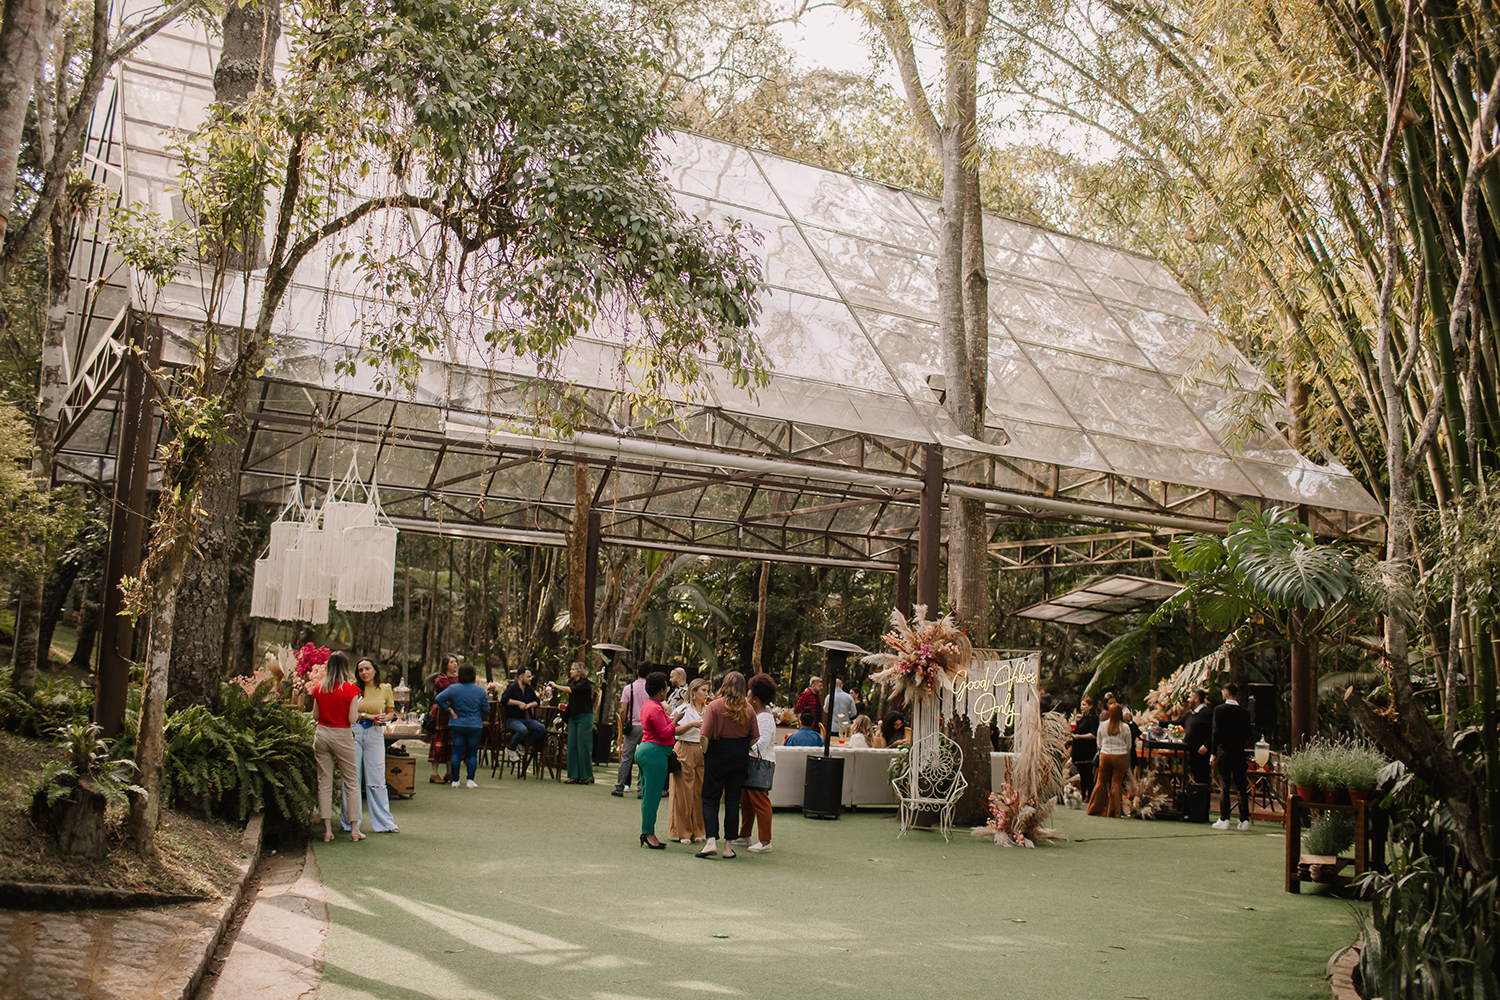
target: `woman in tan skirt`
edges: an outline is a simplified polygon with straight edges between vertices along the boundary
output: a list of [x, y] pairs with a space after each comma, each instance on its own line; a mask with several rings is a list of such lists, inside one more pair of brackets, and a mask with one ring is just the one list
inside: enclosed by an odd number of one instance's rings
[[709, 684], [702, 678], [696, 678], [689, 684], [686, 699], [676, 715], [676, 741], [674, 752], [681, 765], [681, 771], [671, 777], [668, 837], [684, 844], [703, 842], [705, 833], [701, 799], [704, 762], [700, 741], [701, 722], [709, 691]]

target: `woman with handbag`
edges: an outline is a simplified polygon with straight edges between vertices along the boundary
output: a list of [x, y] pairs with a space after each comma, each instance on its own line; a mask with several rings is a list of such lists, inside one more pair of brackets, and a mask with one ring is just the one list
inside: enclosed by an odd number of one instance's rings
[[708, 682], [700, 677], [688, 684], [685, 698], [676, 715], [676, 741], [674, 753], [679, 768], [671, 777], [669, 807], [669, 838], [685, 844], [704, 841], [704, 831], [701, 795], [704, 767], [701, 745], [701, 724], [708, 697]]
[[[772, 849], [771, 837], [772, 811], [769, 795], [774, 775], [774, 747], [775, 721], [769, 707], [776, 697], [775, 681], [768, 674], [760, 673], [749, 680], [749, 702], [755, 714], [759, 735], [751, 747], [749, 769], [740, 802], [741, 820], [738, 837], [732, 844], [746, 847], [751, 853], [770, 853]], [[755, 844], [750, 842], [752, 824], [759, 826], [759, 839]]]
[[[438, 776], [439, 763], [451, 765], [452, 747], [448, 712], [439, 710], [435, 703], [430, 712], [430, 721], [433, 727], [429, 734], [429, 760], [431, 764], [430, 784], [451, 783], [457, 772], [452, 770], [444, 779]], [[442, 662], [442, 666], [434, 681], [434, 699], [456, 680], [458, 672], [458, 657], [453, 654], [447, 654]]]
[[635, 752], [635, 759], [641, 773], [641, 825], [640, 844], [651, 849], [664, 849], [665, 845], [655, 835], [655, 824], [666, 780], [668, 759], [675, 737], [675, 727], [662, 704], [669, 691], [668, 674], [655, 670], [645, 678], [646, 701], [641, 708], [641, 741]]
[[723, 798], [726, 842], [722, 858], [731, 859], [737, 856], [728, 840], [739, 824], [740, 794], [748, 771], [750, 746], [759, 736], [758, 724], [748, 700], [746, 682], [742, 673], [733, 670], [723, 678], [718, 697], [707, 706], [702, 729], [705, 764], [704, 783], [701, 795], [706, 837], [704, 848], [694, 856], [706, 859], [718, 857], [719, 801]]

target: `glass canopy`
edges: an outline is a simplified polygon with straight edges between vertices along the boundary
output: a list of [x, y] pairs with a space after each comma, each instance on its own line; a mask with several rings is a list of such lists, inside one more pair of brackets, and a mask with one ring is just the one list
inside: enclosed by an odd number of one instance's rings
[[[375, 469], [389, 509], [408, 529], [555, 543], [572, 520], [575, 462], [586, 463], [607, 542], [889, 568], [913, 539], [927, 448], [941, 445], [947, 488], [1006, 509], [1088, 525], [1126, 522], [1179, 531], [1222, 526], [1245, 504], [1309, 505], [1321, 531], [1345, 535], [1377, 532], [1380, 509], [1345, 468], [1303, 457], [1274, 429], [1237, 448], [1229, 444], [1234, 396], [1219, 372], [1250, 388], [1264, 382], [1162, 265], [1137, 255], [995, 215], [985, 215], [990, 354], [984, 441], [957, 433], [931, 383], [940, 370], [934, 282], [937, 202], [919, 194], [700, 136], [674, 132], [660, 143], [661, 167], [684, 212], [718, 223], [735, 218], [755, 227], [766, 284], [759, 335], [775, 367], [770, 386], [753, 395], [719, 380], [649, 424], [624, 404], [633, 376], [621, 350], [628, 329], [604, 320], [573, 343], [562, 363], [565, 375], [587, 398], [586, 434], [562, 442], [528, 430], [536, 402], [535, 365], [493, 349], [471, 318], [456, 316], [446, 348], [424, 358], [414, 385], [396, 394], [379, 391], [373, 372], [350, 376], [334, 371], [386, 304], [326, 255], [303, 266], [278, 318], [277, 354], [247, 404], [252, 431], [244, 462], [246, 497], [278, 500], [296, 480], [326, 483], [358, 454], [362, 470]], [[187, 274], [150, 296], [113, 257], [98, 225], [79, 240], [65, 476], [111, 479], [119, 435], [116, 393], [99, 391], [128, 323], [150, 320], [161, 331], [164, 362], [188, 363], [205, 320], [203, 286]], [[174, 159], [163, 149], [168, 131], [197, 125], [210, 101], [217, 42], [185, 20], [143, 45], [120, 65], [93, 118], [85, 165], [123, 198], [182, 221]], [[260, 296], [253, 274], [240, 301], [227, 304], [234, 313]]]

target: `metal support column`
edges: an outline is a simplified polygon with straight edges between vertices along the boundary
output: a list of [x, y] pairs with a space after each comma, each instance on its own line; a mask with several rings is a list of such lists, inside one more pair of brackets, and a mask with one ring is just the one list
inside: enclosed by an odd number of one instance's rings
[[895, 596], [895, 606], [903, 615], [910, 616], [912, 603], [911, 594], [911, 555], [909, 546], [903, 546], [898, 551]]
[[[150, 457], [152, 453], [154, 422], [152, 392], [137, 354], [128, 357], [125, 378], [125, 399], [117, 457], [100, 631], [101, 643], [97, 680], [95, 719], [107, 738], [118, 735], [124, 724], [131, 666], [135, 660], [136, 629], [122, 611], [121, 580], [139, 573], [142, 560]], [[147, 349], [149, 337], [143, 320], [133, 315], [129, 321], [129, 342], [133, 350]], [[152, 342], [149, 352], [154, 358], [158, 346]]]
[[930, 617], [938, 614], [938, 595], [941, 519], [943, 495], [943, 475], [942, 450], [940, 446], [934, 444], [925, 446], [924, 460], [925, 464], [923, 489], [920, 502], [917, 583], [917, 604], [926, 606]]

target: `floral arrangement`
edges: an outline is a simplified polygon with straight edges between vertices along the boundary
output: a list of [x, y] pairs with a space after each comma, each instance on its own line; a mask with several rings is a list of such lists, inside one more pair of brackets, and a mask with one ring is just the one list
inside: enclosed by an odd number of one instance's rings
[[261, 694], [266, 698], [273, 698], [276, 694], [275, 683], [277, 679], [276, 675], [264, 668], [257, 668], [252, 674], [233, 677], [232, 682], [237, 684], [244, 692], [246, 696], [253, 699], [266, 681], [274, 681], [271, 685], [267, 686]]
[[325, 670], [325, 666], [332, 652], [328, 647], [320, 647], [308, 642], [295, 653], [296, 666], [293, 681], [294, 690], [299, 694], [310, 693], [321, 685]]
[[1056, 838], [1055, 831], [1042, 827], [1045, 815], [1034, 799], [1025, 796], [1006, 782], [999, 793], [991, 792], [989, 796], [990, 819], [988, 825], [972, 828], [972, 835], [1005, 846], [1035, 847], [1038, 841]]
[[1146, 696], [1146, 702], [1149, 709], [1153, 710], [1155, 717], [1163, 720], [1179, 717], [1185, 709], [1188, 691], [1187, 685], [1179, 685], [1174, 674], [1163, 679]]
[[910, 622], [896, 609], [890, 615], [891, 630], [882, 636], [883, 643], [896, 652], [871, 654], [863, 658], [863, 662], [881, 668], [870, 677], [912, 704], [937, 694], [938, 686], [952, 692], [955, 680], [963, 676], [972, 653], [972, 646], [963, 631], [958, 629], [950, 615], [931, 622], [926, 617], [926, 605], [917, 605]]

